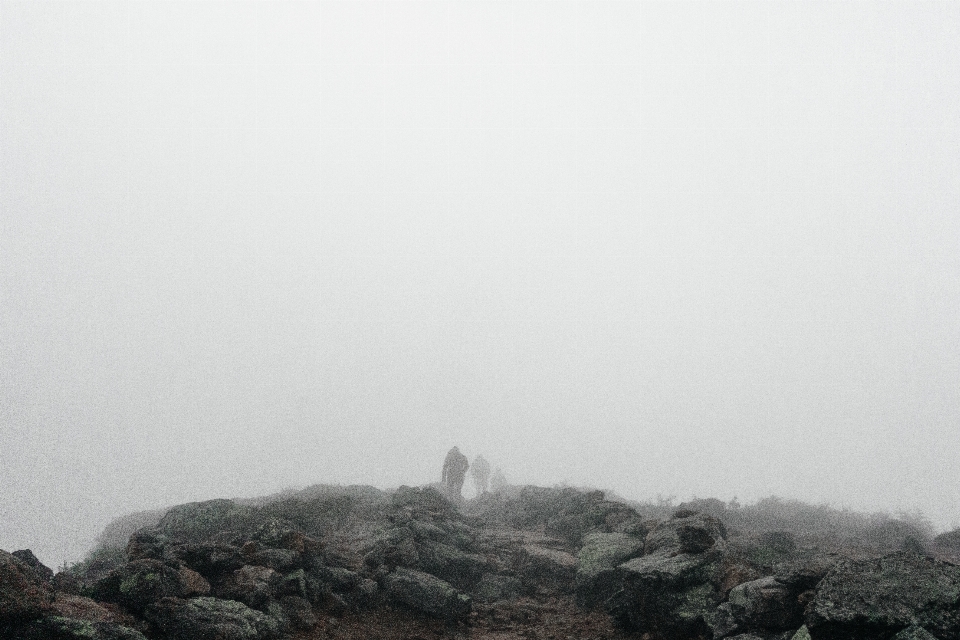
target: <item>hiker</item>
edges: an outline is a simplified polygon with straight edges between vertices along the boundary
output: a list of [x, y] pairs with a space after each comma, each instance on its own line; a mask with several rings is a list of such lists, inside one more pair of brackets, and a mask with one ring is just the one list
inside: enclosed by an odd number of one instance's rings
[[490, 465], [482, 455], [477, 455], [470, 467], [470, 473], [477, 490], [477, 497], [487, 493], [491, 469]]
[[505, 489], [507, 485], [507, 482], [504, 474], [500, 468], [498, 467], [495, 471], [491, 480], [491, 491], [494, 493], [498, 493]]
[[442, 482], [445, 490], [449, 498], [458, 500], [462, 499], [461, 492], [462, 487], [469, 464], [468, 459], [459, 450], [455, 445], [448, 453], [445, 459], [442, 471]]

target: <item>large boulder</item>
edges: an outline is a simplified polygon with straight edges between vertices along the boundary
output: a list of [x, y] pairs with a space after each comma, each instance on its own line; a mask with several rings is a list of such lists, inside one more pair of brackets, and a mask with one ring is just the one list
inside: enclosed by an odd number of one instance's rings
[[280, 624], [277, 619], [259, 611], [253, 609], [240, 602], [209, 597], [200, 597], [186, 600], [178, 598], [164, 598], [150, 605], [145, 612], [145, 617], [171, 640], [195, 640], [208, 638], [218, 640], [266, 640], [278, 637], [280, 633]]
[[146, 640], [145, 636], [137, 630], [112, 622], [82, 620], [59, 616], [47, 616], [32, 622], [18, 631], [17, 640]]
[[155, 527], [156, 533], [187, 542], [202, 542], [218, 534], [229, 532], [243, 533], [253, 528], [254, 509], [227, 499], [216, 499], [207, 501], [184, 504], [169, 509]]
[[218, 586], [216, 593], [218, 597], [241, 602], [250, 607], [265, 611], [272, 600], [274, 588], [280, 584], [282, 577], [278, 572], [266, 567], [250, 565], [245, 565], [231, 574], [222, 582]]
[[459, 591], [447, 582], [427, 573], [404, 568], [400, 568], [385, 578], [385, 586], [388, 596], [396, 602], [428, 615], [450, 621], [465, 619], [470, 613], [473, 604], [470, 596]]
[[210, 581], [216, 581], [222, 576], [230, 573], [247, 564], [241, 553], [241, 549], [235, 545], [219, 542], [202, 542], [178, 545], [172, 548], [171, 555], [180, 562], [201, 574]]
[[627, 629], [669, 637], [695, 637], [713, 635], [708, 623], [722, 596], [716, 587], [720, 564], [720, 554], [715, 551], [704, 554], [676, 554], [661, 550], [656, 553], [631, 560], [617, 567], [622, 588], [607, 600], [606, 607], [616, 622]]
[[519, 555], [519, 575], [525, 591], [532, 593], [539, 590], [554, 591], [562, 593], [567, 593], [573, 590], [577, 569], [577, 558], [571, 554], [564, 551], [533, 544], [526, 544], [521, 547]]
[[708, 620], [715, 637], [722, 637], [734, 632], [747, 630], [771, 632], [797, 629], [802, 623], [805, 603], [795, 585], [786, 584], [771, 576], [738, 585], [730, 591], [728, 601], [720, 605], [715, 613]]
[[432, 542], [418, 543], [416, 568], [420, 570], [437, 576], [461, 589], [469, 589], [477, 583], [487, 568], [487, 563], [484, 558], [478, 555], [465, 552], [452, 545], [441, 542]]
[[678, 512], [677, 516], [660, 524], [647, 534], [645, 545], [645, 553], [650, 554], [659, 551], [667, 551], [676, 553], [693, 554], [703, 553], [727, 537], [726, 528], [720, 520], [714, 517], [698, 513]]
[[0, 550], [0, 631], [6, 626], [29, 621], [38, 618], [51, 609], [53, 595], [50, 588], [33, 567], [8, 552]]
[[96, 599], [120, 604], [135, 612], [141, 613], [147, 605], [164, 597], [185, 597], [209, 591], [209, 585], [196, 573], [188, 570], [184, 571], [175, 563], [149, 559], [143, 559], [130, 562], [114, 570], [94, 585], [93, 594]]
[[851, 559], [839, 562], [817, 586], [816, 594], [808, 609], [806, 623], [814, 640], [832, 640], [837, 639], [862, 640], [887, 639], [911, 625], [921, 626], [941, 640], [958, 640], [960, 636], [960, 567], [920, 555], [900, 552], [880, 558], [864, 560]]
[[583, 538], [583, 545], [577, 555], [577, 569], [575, 581], [575, 590], [578, 603], [582, 606], [590, 607], [599, 605], [619, 589], [618, 576], [616, 569], [618, 565], [643, 553], [644, 540], [624, 533], [607, 533], [597, 532], [586, 534]]

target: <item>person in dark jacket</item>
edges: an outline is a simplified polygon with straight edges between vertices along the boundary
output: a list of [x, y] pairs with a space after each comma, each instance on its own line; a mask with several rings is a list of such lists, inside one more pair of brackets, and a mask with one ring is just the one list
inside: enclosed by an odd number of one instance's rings
[[442, 483], [449, 498], [457, 500], [462, 499], [461, 492], [467, 470], [469, 466], [468, 458], [459, 451], [458, 447], [454, 446], [448, 453], [445, 459], [442, 471]]

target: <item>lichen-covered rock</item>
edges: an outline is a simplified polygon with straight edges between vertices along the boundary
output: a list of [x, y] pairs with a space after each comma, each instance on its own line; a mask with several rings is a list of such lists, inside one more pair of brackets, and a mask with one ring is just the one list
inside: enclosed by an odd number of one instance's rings
[[424, 572], [404, 568], [400, 568], [385, 578], [385, 587], [388, 595], [396, 602], [431, 616], [447, 620], [459, 620], [467, 617], [472, 609], [472, 601], [470, 596], [459, 591], [447, 582]]
[[487, 568], [487, 563], [483, 558], [475, 554], [467, 553], [449, 544], [431, 541], [427, 543], [420, 543], [417, 548], [417, 560], [415, 568], [428, 573], [435, 575], [461, 589], [468, 589], [477, 583]]
[[531, 544], [521, 546], [519, 557], [519, 568], [518, 572], [525, 591], [532, 592], [541, 589], [563, 593], [572, 592], [577, 572], [577, 561], [576, 557], [567, 552]]
[[740, 584], [729, 592], [728, 600], [720, 605], [707, 619], [715, 638], [725, 637], [739, 632], [764, 633], [784, 632], [789, 629], [795, 629], [802, 624], [804, 608], [807, 601], [803, 594], [804, 582], [785, 583], [772, 575]]
[[484, 574], [474, 589], [473, 592], [477, 599], [483, 602], [493, 602], [505, 600], [512, 600], [519, 596], [521, 589], [521, 581], [515, 577], [510, 576], [491, 574]]
[[578, 603], [582, 606], [590, 607], [599, 605], [619, 589], [618, 574], [615, 568], [620, 564], [643, 553], [644, 540], [624, 533], [608, 533], [596, 532], [587, 534], [583, 538], [583, 546], [577, 554], [578, 565], [575, 580], [575, 590]]
[[220, 577], [242, 567], [246, 562], [242, 556], [239, 547], [227, 543], [207, 542], [180, 544], [172, 548], [171, 553], [174, 558], [204, 576], [207, 580], [215, 581]]
[[4, 626], [17, 624], [38, 618], [50, 609], [53, 595], [48, 585], [32, 567], [10, 553], [0, 550], [0, 631]]
[[672, 554], [662, 549], [657, 553], [633, 559], [618, 566], [618, 572], [622, 588], [607, 601], [606, 608], [622, 627], [640, 632], [649, 632], [667, 637], [692, 637], [713, 635], [707, 621], [716, 609], [721, 597], [716, 585], [719, 569], [720, 554], [716, 552], [704, 554]]
[[272, 598], [274, 587], [280, 583], [281, 575], [271, 568], [249, 565], [245, 565], [228, 576], [216, 589], [216, 595], [221, 598], [242, 602], [248, 606], [263, 611], [267, 609]]
[[845, 560], [838, 563], [817, 586], [816, 594], [808, 609], [806, 624], [815, 640], [826, 639], [872, 640], [891, 637], [910, 625], [922, 626], [935, 636], [944, 640], [957, 640], [960, 636], [960, 567], [911, 553], [896, 553], [884, 557], [866, 560]]
[[892, 640], [937, 640], [936, 637], [927, 631], [922, 627], [911, 625], [911, 626], [899, 632]]
[[692, 554], [702, 553], [710, 549], [716, 544], [727, 537], [726, 528], [720, 520], [711, 516], [697, 513], [678, 512], [678, 516], [661, 523], [647, 534], [644, 553], [650, 554], [663, 550], [677, 553]]
[[164, 597], [185, 597], [192, 588], [186, 584], [181, 576], [180, 569], [176, 564], [157, 560], [144, 559], [130, 562], [112, 571], [94, 585], [93, 594], [96, 599], [120, 604], [136, 612], [141, 612], [147, 605]]
[[240, 602], [209, 597], [202, 597], [185, 600], [177, 598], [164, 598], [150, 605], [144, 615], [171, 640], [196, 640], [209, 638], [219, 640], [266, 640], [278, 637], [280, 633], [280, 623], [274, 618], [262, 612], [253, 609]]
[[317, 619], [313, 612], [311, 605], [306, 599], [298, 596], [283, 596], [278, 602], [285, 616], [289, 621], [292, 628], [299, 630], [306, 630], [314, 627], [317, 623]]
[[137, 630], [111, 622], [96, 622], [59, 616], [47, 616], [30, 623], [17, 632], [16, 640], [146, 640], [145, 636]]
[[253, 509], [225, 498], [185, 504], [171, 508], [160, 520], [154, 529], [159, 533], [188, 542], [202, 542], [216, 535], [231, 531], [242, 532], [252, 528]]

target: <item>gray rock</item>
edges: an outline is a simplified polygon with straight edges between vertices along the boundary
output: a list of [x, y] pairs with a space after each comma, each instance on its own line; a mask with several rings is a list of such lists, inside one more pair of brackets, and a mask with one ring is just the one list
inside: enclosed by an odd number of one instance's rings
[[20, 640], [146, 640], [145, 636], [137, 630], [111, 622], [98, 622], [75, 619], [59, 616], [48, 616], [32, 622], [21, 630], [16, 637]]
[[519, 557], [520, 561], [519, 576], [525, 590], [529, 592], [541, 589], [566, 593], [573, 591], [577, 570], [577, 559], [572, 554], [558, 550], [531, 544], [521, 546]]
[[150, 621], [171, 640], [194, 640], [209, 638], [219, 640], [267, 640], [280, 636], [280, 623], [274, 618], [236, 601], [207, 597], [200, 597], [187, 600], [176, 598], [164, 598], [150, 605], [146, 610], [145, 617]]
[[281, 573], [285, 573], [296, 569], [302, 567], [302, 558], [297, 552], [289, 549], [267, 548], [255, 553], [250, 556], [248, 564], [267, 567]]
[[584, 544], [577, 556], [578, 565], [575, 580], [575, 589], [578, 605], [590, 607], [599, 605], [620, 588], [616, 566], [643, 553], [644, 540], [624, 533], [588, 533], [583, 538]]
[[416, 569], [435, 575], [461, 589], [469, 589], [478, 582], [487, 567], [485, 559], [479, 555], [467, 553], [451, 545], [439, 542], [418, 545]]
[[202, 542], [212, 537], [231, 531], [242, 531], [251, 528], [252, 508], [237, 504], [229, 499], [217, 499], [208, 501], [191, 503], [176, 506], [168, 510], [155, 527], [157, 532], [189, 542]]
[[8, 552], [0, 550], [0, 632], [7, 625], [17, 624], [38, 618], [45, 612], [50, 610], [53, 595], [47, 583], [43, 581], [33, 568]]
[[811, 636], [817, 640], [826, 639], [870, 640], [890, 637], [911, 625], [921, 626], [934, 635], [945, 640], [958, 640], [960, 632], [960, 567], [911, 553], [896, 553], [880, 558], [865, 560], [847, 560], [839, 562], [818, 585], [815, 597], [809, 606], [806, 620]]
[[802, 624], [803, 609], [798, 600], [798, 592], [774, 578], [770, 576], [739, 585], [730, 591], [728, 602], [740, 627], [747, 629], [759, 628], [769, 630], [778, 630], [795, 629]]
[[607, 601], [605, 606], [616, 622], [628, 629], [671, 637], [692, 637], [713, 635], [708, 623], [722, 597], [716, 586], [720, 553], [673, 555], [664, 550], [654, 554], [634, 559], [620, 565], [617, 570], [623, 587]]
[[180, 569], [176, 564], [150, 559], [143, 559], [130, 562], [112, 571], [94, 585], [93, 594], [96, 600], [118, 603], [136, 612], [142, 612], [147, 605], [164, 597], [185, 597], [194, 590], [180, 574]]
[[274, 588], [281, 582], [281, 576], [274, 570], [266, 567], [245, 565], [228, 576], [218, 587], [215, 593], [220, 598], [238, 601], [250, 607], [263, 611], [267, 609], [272, 599]]
[[285, 596], [279, 599], [279, 604], [285, 616], [289, 621], [293, 628], [299, 630], [306, 630], [314, 627], [317, 623], [317, 619], [309, 602], [303, 598], [298, 596]]
[[718, 542], [726, 538], [726, 528], [720, 520], [711, 516], [698, 513], [673, 518], [661, 523], [647, 534], [645, 545], [645, 553], [649, 554], [664, 550], [677, 553], [695, 554], [705, 552]]
[[506, 600], [512, 600], [518, 597], [521, 589], [521, 582], [516, 577], [492, 574], [484, 574], [472, 593], [482, 602], [492, 602]]
[[922, 627], [911, 625], [894, 636], [893, 640], [937, 640], [936, 637], [927, 631]]
[[460, 592], [447, 582], [429, 574], [404, 568], [399, 568], [385, 579], [386, 592], [394, 601], [431, 616], [447, 620], [459, 620], [467, 617], [471, 611], [472, 603], [470, 596]]
[[202, 542], [179, 545], [172, 548], [171, 555], [182, 563], [201, 574], [210, 581], [216, 581], [221, 577], [238, 569], [247, 564], [243, 558], [239, 547], [224, 543]]

